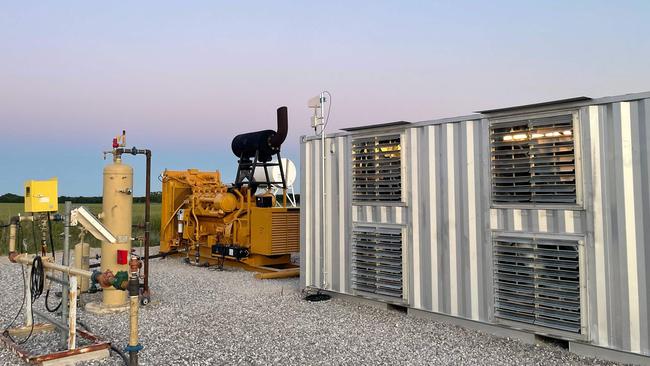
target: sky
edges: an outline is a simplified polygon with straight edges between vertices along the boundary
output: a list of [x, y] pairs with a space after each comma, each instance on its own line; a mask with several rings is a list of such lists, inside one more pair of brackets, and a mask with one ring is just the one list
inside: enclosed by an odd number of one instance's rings
[[[127, 129], [127, 145], [153, 150], [153, 176], [167, 169], [219, 169], [225, 182], [233, 182], [237, 162], [229, 147], [235, 134], [275, 128], [276, 108], [285, 104], [289, 109], [289, 135], [282, 154], [299, 163], [299, 136], [311, 134], [307, 100], [325, 89], [333, 95], [329, 133], [341, 128], [401, 120], [418, 121], [469, 114], [474, 111], [580, 96], [598, 97], [650, 90], [650, 1], [640, 1], [238, 1], [157, 1], [126, 2], [53, 1], [0, 1], [0, 192], [21, 193], [24, 180], [58, 177], [61, 195], [102, 195], [103, 151], [110, 149], [112, 137]], [[144, 194], [144, 157], [126, 157], [135, 170], [135, 195]], [[152, 190], [161, 190], [159, 181], [154, 178]]]

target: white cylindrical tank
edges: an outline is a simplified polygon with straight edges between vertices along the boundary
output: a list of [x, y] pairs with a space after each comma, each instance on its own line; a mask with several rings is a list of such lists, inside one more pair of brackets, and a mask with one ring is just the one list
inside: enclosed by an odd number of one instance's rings
[[[286, 181], [287, 187], [293, 186], [297, 176], [297, 172], [295, 164], [290, 160], [282, 157], [282, 164]], [[281, 182], [282, 178], [279, 166], [271, 166], [267, 168], [270, 180], [274, 182]], [[267, 180], [263, 167], [257, 167], [255, 171], [254, 176], [255, 180], [259, 182], [263, 182]], [[278, 183], [272, 185], [277, 188], [282, 188], [282, 183]]]
[[[89, 258], [90, 248], [89, 243], [81, 242], [76, 244], [74, 248], [74, 260], [75, 258], [74, 266], [80, 269], [89, 270]], [[79, 290], [82, 292], [87, 292], [89, 287], [89, 279], [85, 277], [80, 277], [78, 284]]]
[[[119, 271], [129, 271], [129, 264], [131, 246], [132, 224], [132, 207], [133, 171], [132, 167], [121, 162], [121, 158], [117, 157], [112, 164], [105, 166], [103, 173], [103, 204], [102, 221], [107, 228], [117, 239], [117, 243], [113, 244], [106, 242], [102, 242], [101, 259], [101, 271], [109, 269], [115, 274]], [[127, 301], [126, 291], [117, 290], [113, 288], [104, 288], [103, 293], [103, 307], [117, 307], [124, 306]]]

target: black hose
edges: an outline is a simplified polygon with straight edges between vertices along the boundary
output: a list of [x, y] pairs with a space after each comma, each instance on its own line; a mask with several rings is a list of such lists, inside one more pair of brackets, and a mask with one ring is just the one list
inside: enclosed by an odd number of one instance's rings
[[118, 354], [122, 359], [125, 364], [125, 365], [129, 365], [129, 359], [123, 351], [119, 349], [111, 343], [111, 350], [112, 350]]
[[[26, 338], [21, 341], [17, 341], [13, 338], [11, 336], [8, 331], [13, 325], [22, 311], [24, 307], [26, 299], [26, 291], [23, 291], [23, 297], [20, 308], [11, 322], [4, 328], [3, 334], [7, 337], [13, 342], [19, 344], [23, 344], [27, 342], [30, 338], [33, 332], [34, 322], [32, 321], [32, 326], [31, 330], [29, 334]], [[21, 265], [24, 290], [26, 290], [26, 283], [24, 267]], [[33, 310], [32, 312], [32, 318], [33, 320]]]
[[[33, 214], [32, 217], [32, 226], [33, 242], [35, 254], [39, 253], [38, 252], [38, 246], [36, 236], [36, 225], [35, 220]], [[19, 227], [20, 231], [21, 230], [23, 229]]]
[[[4, 335], [8, 336], [12, 341], [20, 345], [24, 344], [30, 339], [33, 334], [34, 327], [33, 314], [33, 305], [37, 299], [41, 296], [43, 290], [44, 278], [44, 272], [42, 264], [42, 260], [40, 256], [36, 256], [32, 263], [30, 288], [31, 290], [31, 298], [30, 300], [32, 305], [31, 310], [31, 314], [32, 322], [30, 332], [23, 341], [16, 342], [9, 334], [8, 330], [15, 321], [23, 309], [26, 299], [24, 294], [22, 303], [18, 313], [12, 322], [5, 328]], [[24, 268], [23, 271], [23, 277], [24, 287], [26, 288], [27, 284], [24, 275]]]
[[[15, 321], [22, 310], [26, 301], [25, 294], [23, 297], [23, 301], [20, 309], [13, 321], [5, 329], [3, 333], [5, 335], [15, 343], [21, 345], [26, 343], [30, 339], [33, 334], [34, 329], [33, 312], [33, 305], [37, 299], [41, 296], [43, 290], [44, 278], [44, 272], [41, 256], [36, 256], [32, 263], [30, 288], [31, 290], [31, 314], [32, 322], [30, 332], [23, 341], [16, 342], [9, 334], [8, 330]], [[23, 271], [23, 280], [25, 289], [27, 287]]]
[[16, 230], [17, 228], [16, 237], [16, 246], [19, 246], [20, 248], [20, 252], [28, 252], [28, 249], [26, 245], [25, 245], [23, 249], [23, 243], [24, 237], [23, 239], [22, 227], [19, 225], [21, 224], [17, 224]]
[[[55, 248], [53, 238], [52, 227], [50, 214], [48, 211], [48, 227], [50, 244], [52, 255], [53, 260], [55, 260]], [[60, 308], [62, 304], [63, 298], [62, 298], [57, 306], [53, 309], [50, 308], [48, 300], [49, 298], [50, 289], [47, 289], [45, 297], [45, 307], [48, 312], [52, 313], [56, 312]], [[62, 265], [65, 265], [64, 261], [65, 257], [62, 257], [61, 262]]]
[[86, 330], [86, 331], [91, 332], [90, 328], [87, 325], [81, 321], [77, 319], [76, 322], [77, 324]]
[[323, 293], [319, 290], [314, 294], [309, 294], [303, 299], [310, 302], [317, 302], [326, 301], [331, 299], [331, 296], [327, 294]]
[[51, 313], [58, 311], [62, 304], [62, 298], [61, 300], [57, 306], [53, 309], [52, 310], [49, 306], [49, 302], [48, 302], [50, 290], [49, 289], [46, 291], [45, 300], [45, 306], [47, 311]]
[[31, 281], [30, 285], [32, 298], [31, 300], [33, 304], [42, 294], [44, 287], [45, 278], [45, 274], [42, 259], [40, 256], [35, 256], [32, 263], [31, 274]]
[[48, 227], [50, 243], [52, 253], [52, 257], [54, 261], [55, 259], [55, 249], [54, 244], [52, 231], [52, 227], [50, 214], [48, 211], [47, 215], [48, 221]]
[[[129, 366], [129, 360], [126, 354], [121, 350], [115, 346], [111, 343], [110, 348], [120, 356], [125, 364], [125, 365]], [[90, 328], [82, 322], [80, 320], [76, 320], [77, 324], [79, 325], [86, 330], [86, 331], [91, 332]]]

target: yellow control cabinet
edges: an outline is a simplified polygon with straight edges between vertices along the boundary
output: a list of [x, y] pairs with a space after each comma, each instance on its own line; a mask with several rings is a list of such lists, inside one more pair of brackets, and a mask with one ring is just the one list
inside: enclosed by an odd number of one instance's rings
[[25, 182], [24, 198], [25, 200], [25, 212], [56, 212], [58, 209], [58, 194], [57, 189], [58, 183], [56, 178], [51, 178], [53, 179], [43, 181], [31, 180]]

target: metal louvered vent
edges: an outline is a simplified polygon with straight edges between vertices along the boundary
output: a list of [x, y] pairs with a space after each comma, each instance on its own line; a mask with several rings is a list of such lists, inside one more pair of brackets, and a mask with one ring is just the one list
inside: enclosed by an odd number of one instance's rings
[[516, 203], [521, 202], [544, 203], [576, 203], [575, 158], [574, 151], [573, 114], [495, 123], [491, 127], [491, 156], [493, 201], [497, 203]]
[[581, 333], [580, 279], [579, 260], [579, 244], [577, 240], [547, 239], [503, 235], [498, 237], [494, 241], [495, 316], [498, 318], [576, 333]]
[[355, 226], [353, 230], [353, 288], [358, 291], [373, 294], [398, 298], [402, 298], [403, 293], [402, 266], [402, 232], [401, 228], [366, 226]]
[[401, 154], [400, 135], [392, 135], [388, 136], [379, 136], [352, 139], [353, 187], [353, 201], [401, 201]]

